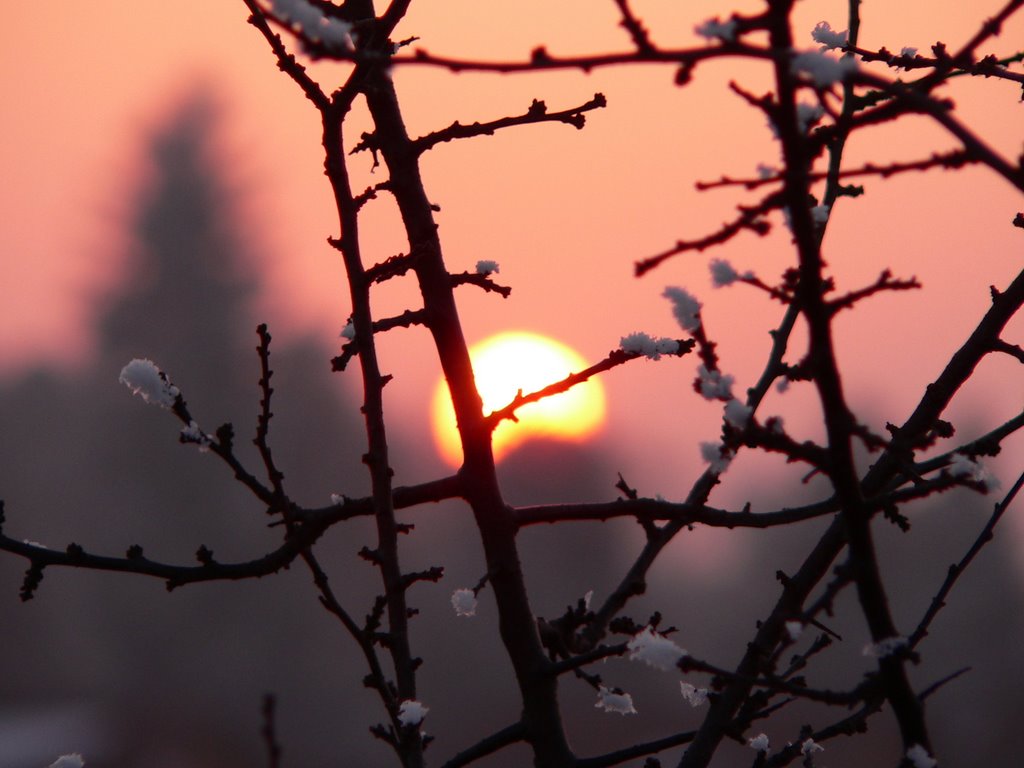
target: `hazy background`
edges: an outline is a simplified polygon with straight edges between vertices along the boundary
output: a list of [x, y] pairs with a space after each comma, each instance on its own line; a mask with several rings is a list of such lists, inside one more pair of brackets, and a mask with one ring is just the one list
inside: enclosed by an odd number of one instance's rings
[[[187, 563], [202, 543], [223, 560], [249, 558], [276, 544], [259, 509], [212, 458], [177, 444], [173, 420], [129, 397], [116, 375], [132, 356], [151, 357], [171, 372], [206, 430], [232, 420], [243, 446], [252, 434], [258, 398], [255, 325], [266, 320], [274, 333], [275, 451], [300, 502], [323, 504], [331, 493], [364, 493], [357, 392], [327, 365], [349, 310], [340, 259], [324, 240], [338, 231], [321, 165], [316, 114], [275, 65], [239, 3], [164, 4], [97, 2], [82, 16], [52, 4], [11, 8], [3, 56], [0, 249], [0, 495], [7, 503], [7, 531], [56, 547], [75, 540], [91, 550], [118, 554], [137, 542], [154, 558]], [[468, 289], [459, 296], [470, 340], [515, 327], [550, 334], [596, 360], [630, 331], [673, 334], [672, 317], [659, 294], [666, 283], [686, 285], [704, 300], [706, 322], [741, 390], [758, 374], [779, 308], [741, 288], [711, 292], [706, 255], [682, 257], [641, 280], [631, 278], [632, 261], [715, 227], [748, 199], [733, 191], [696, 194], [694, 180], [746, 174], [778, 157], [763, 120], [725, 91], [729, 78], [758, 93], [769, 88], [765, 72], [730, 61], [699, 68], [692, 87], [675, 89], [668, 68], [504, 77], [400, 70], [395, 75], [413, 133], [522, 112], [534, 97], [562, 109], [604, 92], [611, 106], [589, 116], [586, 130], [541, 125], [435, 149], [424, 163], [451, 269], [494, 258], [514, 294], [506, 301]], [[255, 583], [188, 587], [168, 596], [160, 583], [120, 576], [49, 570], [36, 601], [18, 604], [22, 561], [0, 557], [0, 767], [42, 766], [62, 751], [83, 750], [92, 765], [220, 766], [259, 762], [259, 700], [266, 690], [280, 694], [280, 732], [289, 765], [385, 765], [390, 755], [365, 730], [382, 716], [351, 642], [320, 608], [301, 568]], [[825, 253], [843, 289], [870, 283], [885, 266], [924, 282], [925, 291], [875, 298], [837, 326], [851, 402], [874, 428], [901, 421], [988, 304], [988, 284], [1002, 285], [1020, 269], [1020, 243], [1009, 223], [1021, 203], [1005, 183], [972, 170], [866, 182], [868, 195], [836, 206]], [[645, 495], [681, 496], [701, 469], [695, 445], [717, 434], [720, 410], [689, 393], [693, 362], [630, 365], [607, 376], [609, 423], [589, 445], [532, 444], [501, 467], [512, 503], [611, 498], [618, 470]], [[975, 668], [930, 703], [937, 743], [949, 766], [1006, 762], [1020, 705], [1020, 526], [1011, 518], [938, 622], [914, 678], [925, 684], [969, 663]], [[415, 589], [414, 645], [425, 658], [423, 689], [435, 761], [516, 718], [515, 700], [486, 593], [477, 620], [456, 620], [447, 601], [452, 589], [477, 583], [483, 569], [469, 518], [457, 504], [416, 509], [405, 567], [447, 566], [444, 582]], [[794, 567], [816, 528], [796, 532], [687, 534], [663, 557], [634, 619], [660, 608], [692, 653], [731, 667], [776, 588], [774, 571]], [[559, 53], [625, 48], [612, 2], [559, 4], [439, 2], [418, 5], [399, 31], [435, 53], [520, 58], [540, 42]], [[637, 526], [621, 523], [528, 530], [521, 536], [537, 614], [552, 617], [590, 589], [606, 593], [641, 544]], [[959, 493], [941, 508], [913, 510], [913, 536], [878, 529], [900, 628], [912, 628], [944, 574], [982, 524], [991, 501]], [[426, 405], [438, 374], [424, 332], [399, 330], [382, 340], [397, 483], [413, 483], [446, 471], [433, 451]], [[568, 680], [563, 688], [577, 741], [598, 750], [698, 724], [699, 716], [679, 701], [676, 677], [609, 663], [605, 679], [633, 691], [640, 717], [622, 718], [597, 712], [591, 689]], [[862, 43], [870, 47], [959, 43], [1000, 3], [865, 4]], [[965, 437], [980, 434], [1021, 409], [1020, 367], [1007, 358], [987, 360], [948, 414]], [[771, 459], [740, 457], [712, 501], [764, 511], [822, 489], [789, 484], [800, 475]], [[948, 89], [985, 138], [1012, 157], [1021, 149], [1018, 91], [986, 80]], [[324, 559], [357, 617], [377, 594], [371, 569], [353, 555], [372, 535], [358, 522], [326, 537]], [[850, 143], [850, 159], [914, 159], [953, 144], [923, 120], [876, 131]], [[719, 3], [636, 3], [659, 43], [692, 44], [694, 23], [738, 7]], [[716, 254], [772, 280], [792, 259], [783, 230], [766, 239], [740, 238]], [[835, 620], [848, 641], [826, 658], [835, 686], [855, 681], [866, 632], [855, 615]], [[376, 261], [404, 249], [394, 210], [384, 199], [370, 207], [365, 251]], [[816, 437], [819, 415], [806, 387], [766, 402], [796, 436]], [[383, 314], [417, 304], [416, 290], [408, 283], [382, 287], [376, 306]], [[825, 18], [840, 29], [844, 2], [800, 4], [798, 30]], [[990, 465], [1007, 486], [1022, 466], [1019, 437]], [[853, 765], [866, 756], [838, 740], [827, 747], [828, 766]], [[991, 50], [1005, 54], [1024, 34], [1018, 21]], [[376, 182], [367, 157], [356, 160], [361, 185]], [[319, 64], [313, 71], [328, 84], [343, 68]], [[796, 736], [780, 726], [768, 731], [777, 745]], [[347, 137], [354, 144], [366, 119], [357, 113]], [[491, 765], [522, 765], [528, 758], [516, 753]], [[1018, 343], [1024, 326], [1018, 319], [1005, 338]]]

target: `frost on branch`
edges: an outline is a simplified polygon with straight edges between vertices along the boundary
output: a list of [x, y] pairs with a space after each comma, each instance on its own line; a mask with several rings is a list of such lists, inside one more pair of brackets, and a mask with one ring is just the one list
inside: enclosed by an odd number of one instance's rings
[[690, 332], [696, 331], [701, 323], [699, 314], [702, 306], [698, 300], [683, 288], [668, 285], [664, 290], [662, 295], [670, 300], [673, 306], [673, 313], [683, 330]]
[[830, 207], [825, 205], [818, 205], [812, 207], [810, 211], [812, 219], [817, 225], [823, 225], [827, 223], [830, 213]]
[[833, 30], [827, 21], [821, 21], [816, 25], [812, 31], [812, 38], [817, 42], [822, 44], [821, 50], [840, 49], [846, 45], [848, 34], [846, 30], [839, 32]]
[[894, 637], [886, 638], [876, 643], [866, 645], [861, 654], [867, 657], [882, 659], [892, 655], [896, 653], [907, 646], [908, 642], [907, 637], [895, 636]]
[[639, 660], [659, 670], [668, 670], [675, 666], [679, 659], [687, 654], [686, 650], [679, 647], [669, 638], [655, 632], [652, 627], [648, 626], [642, 631], [631, 638], [627, 645], [631, 660]]
[[480, 275], [487, 275], [500, 272], [498, 261], [488, 260], [480, 260], [476, 262], [475, 269], [476, 273]]
[[731, 399], [726, 404], [724, 408], [724, 417], [727, 423], [738, 429], [743, 429], [749, 420], [753, 411], [752, 407], [748, 406], [736, 399]]
[[949, 469], [950, 474], [954, 477], [964, 479], [980, 485], [985, 491], [996, 490], [999, 486], [999, 480], [991, 475], [984, 466], [971, 457], [959, 452], [953, 454]]
[[809, 738], [803, 742], [801, 746], [801, 754], [806, 755], [811, 755], [819, 752], [823, 752], [825, 748], [811, 739]]
[[707, 400], [732, 399], [732, 386], [734, 379], [733, 375], [723, 374], [717, 370], [708, 370], [703, 364], [698, 367], [699, 387], [700, 394]]
[[406, 700], [401, 703], [399, 708], [398, 719], [402, 725], [411, 727], [418, 726], [424, 719], [429, 710], [420, 702], [416, 700]]
[[768, 737], [765, 733], [761, 733], [754, 737], [748, 740], [748, 746], [757, 751], [766, 753], [769, 749], [769, 741]]
[[186, 443], [191, 443], [197, 445], [198, 449], [201, 453], [205, 453], [209, 451], [214, 439], [202, 430], [197, 422], [192, 419], [188, 426], [182, 428], [180, 435], [181, 442]]
[[707, 702], [708, 698], [708, 689], [704, 688], [697, 688], [691, 684], [682, 681], [680, 684], [681, 693], [685, 700], [694, 708], [698, 708]]
[[803, 633], [803, 623], [795, 620], [785, 621], [785, 629], [791, 641], [797, 641]]
[[167, 376], [151, 361], [147, 359], [134, 359], [121, 370], [119, 381], [127, 386], [133, 393], [142, 397], [145, 402], [157, 405], [162, 408], [169, 409], [173, 407], [176, 400], [180, 394], [180, 390], [170, 382]]
[[718, 17], [713, 17], [696, 26], [694, 30], [696, 34], [709, 40], [713, 40], [717, 39], [726, 42], [733, 42], [735, 38], [737, 23], [735, 19], [725, 22], [720, 22]]
[[824, 108], [819, 105], [804, 103], [798, 103], [796, 107], [797, 121], [801, 131], [805, 133], [819, 121], [825, 114]]
[[727, 469], [733, 458], [733, 454], [729, 451], [720, 443], [708, 442], [702, 442], [700, 446], [701, 455], [704, 461], [709, 463], [711, 470], [717, 474], [722, 474]]
[[[713, 287], [719, 288], [728, 286], [739, 280], [753, 278], [753, 272], [747, 271], [741, 275], [734, 269], [729, 261], [719, 258], [711, 261], [709, 266], [711, 271]], [[774, 174], [773, 169], [769, 169], [769, 176]]]
[[453, 591], [451, 598], [451, 602], [456, 615], [460, 617], [470, 617], [475, 616], [478, 601], [472, 589], [461, 588]]
[[311, 42], [324, 44], [333, 48], [351, 48], [350, 34], [352, 30], [352, 25], [338, 18], [326, 16], [322, 10], [306, 0], [272, 0], [272, 10], [279, 19], [290, 26], [292, 30]]
[[653, 360], [659, 360], [662, 354], [675, 354], [679, 352], [679, 344], [677, 340], [665, 337], [655, 339], [644, 332], [636, 332], [620, 338], [620, 350], [630, 354], [641, 354]]
[[825, 88], [843, 80], [858, 69], [857, 61], [851, 57], [836, 59], [817, 51], [810, 51], [795, 55], [792, 61], [792, 70], [794, 74], [803, 74], [808, 76], [817, 87]]
[[630, 695], [619, 690], [612, 690], [602, 685], [599, 689], [598, 696], [598, 700], [594, 707], [603, 709], [606, 712], [617, 712], [623, 715], [632, 714], [638, 714]]
[[920, 744], [914, 744], [906, 751], [906, 756], [914, 768], [934, 768], [938, 765], [938, 761]]
[[85, 764], [82, 755], [77, 753], [72, 753], [70, 754], [62, 755], [47, 768], [82, 768]]

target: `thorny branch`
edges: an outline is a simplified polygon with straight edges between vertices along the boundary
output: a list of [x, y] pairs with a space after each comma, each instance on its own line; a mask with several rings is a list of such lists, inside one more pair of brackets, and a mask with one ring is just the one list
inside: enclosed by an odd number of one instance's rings
[[[860, 1], [849, 0], [847, 39], [834, 47], [856, 64], [826, 82], [795, 70], [792, 0], [771, 0], [763, 13], [706, 22], [699, 30], [709, 43], [695, 48], [662, 48], [627, 0], [614, 0], [618, 21], [633, 47], [623, 52], [558, 57], [540, 46], [523, 60], [500, 62], [437, 56], [389, 39], [410, 7], [410, 0], [393, 0], [379, 16], [371, 0], [280, 0], [266, 8], [255, 0], [242, 0], [281, 69], [321, 115], [325, 168], [338, 213], [340, 235], [329, 240], [346, 264], [352, 315], [335, 371], [359, 359], [371, 495], [313, 509], [293, 501], [271, 451], [270, 333], [259, 326], [260, 404], [254, 441], [267, 479], [261, 482], [236, 455], [231, 424], [209, 436], [198, 429], [180, 392], [170, 409], [186, 428], [181, 438], [215, 454], [258, 501], [284, 535], [279, 547], [247, 562], [221, 564], [205, 545], [197, 550], [198, 565], [172, 565], [149, 560], [135, 544], [120, 558], [93, 554], [74, 543], [59, 551], [12, 538], [0, 529], [0, 549], [29, 561], [21, 597], [32, 598], [48, 566], [127, 572], [160, 578], [171, 588], [201, 581], [258, 578], [303, 560], [323, 607], [356, 642], [388, 719], [370, 730], [390, 745], [403, 768], [424, 767], [427, 741], [401, 708], [417, 698], [419, 660], [410, 645], [408, 589], [443, 577], [439, 565], [410, 572], [401, 567], [398, 539], [412, 528], [396, 519], [396, 511], [456, 498], [471, 510], [488, 569], [472, 596], [489, 586], [498, 612], [500, 636], [519, 689], [521, 717], [514, 723], [474, 742], [441, 764], [458, 768], [525, 741], [540, 768], [602, 768], [650, 756], [683, 746], [679, 767], [708, 766], [723, 740], [743, 741], [747, 729], [798, 699], [857, 710], [830, 725], [800, 729], [800, 740], [822, 741], [863, 731], [887, 701], [901, 729], [905, 762], [914, 747], [932, 753], [922, 701], [960, 672], [916, 692], [905, 671], [964, 570], [974, 561], [1024, 484], [1024, 474], [998, 504], [980, 534], [942, 584], [900, 652], [878, 654], [877, 669], [846, 691], [812, 686], [804, 676], [834, 642], [825, 618], [842, 592], [852, 586], [874, 644], [899, 640], [871, 531], [876, 514], [907, 530], [903, 506], [958, 487], [990, 491], [975, 459], [998, 453], [1004, 440], [1024, 427], [1023, 413], [979, 438], [925, 459], [915, 456], [954, 434], [941, 416], [985, 356], [998, 352], [1024, 362], [1022, 348], [1003, 339], [1002, 332], [1024, 303], [1024, 271], [1001, 292], [993, 288], [990, 308], [906, 420], [884, 439], [855, 418], [845, 394], [832, 325], [836, 314], [877, 293], [921, 288], [916, 279], [897, 279], [886, 269], [873, 284], [839, 294], [821, 249], [830, 211], [839, 199], [864, 193], [843, 180], [982, 165], [1024, 192], [1024, 160], [1005, 158], [959, 119], [951, 102], [934, 94], [951, 77], [978, 76], [1024, 84], [1024, 75], [1009, 70], [1024, 54], [978, 56], [1024, 3], [1011, 0], [951, 54], [938, 42], [927, 57], [860, 46]], [[776, 286], [747, 273], [735, 280], [766, 292], [784, 308], [758, 379], [743, 399], [716, 395], [726, 406], [720, 442], [708, 455], [709, 464], [680, 503], [644, 498], [621, 478], [617, 486], [627, 498], [609, 502], [513, 507], [504, 501], [491, 446], [492, 431], [521, 407], [559, 393], [643, 355], [621, 346], [596, 364], [484, 414], [452, 289], [469, 284], [507, 298], [511, 290], [483, 274], [449, 272], [418, 161], [437, 144], [531, 124], [559, 122], [583, 129], [587, 113], [608, 106], [601, 93], [578, 106], [552, 112], [538, 99], [524, 113], [466, 125], [459, 122], [419, 138], [409, 137], [392, 71], [401, 67], [439, 67], [455, 72], [503, 73], [579, 70], [646, 64], [673, 66], [679, 87], [693, 79], [696, 66], [735, 57], [771, 67], [774, 91], [758, 98], [734, 82], [731, 90], [769, 119], [782, 149], [783, 167], [755, 179], [724, 176], [697, 188], [771, 189], [717, 229], [635, 262], [638, 277], [678, 255], [725, 244], [744, 231], [768, 236], [770, 212], [786, 213], [797, 261]], [[793, 525], [829, 517], [826, 530], [793, 573], [779, 573], [781, 590], [733, 668], [682, 654], [674, 668], [710, 675], [713, 691], [701, 726], [591, 757], [579, 757], [569, 743], [558, 698], [559, 678], [569, 672], [602, 691], [601, 677], [587, 669], [608, 657], [635, 653], [642, 626], [624, 613], [633, 598], [645, 592], [650, 570], [678, 534], [694, 526], [758, 529]], [[383, 393], [391, 376], [380, 369], [377, 334], [414, 324], [427, 328], [451, 393], [465, 462], [455, 475], [411, 486], [394, 487]], [[533, 616], [516, 537], [527, 525], [616, 518], [636, 520], [645, 537], [630, 566], [594, 611], [583, 601], [551, 623]], [[806, 463], [830, 482], [829, 496], [811, 504], [762, 512], [713, 508], [709, 498], [732, 460], [744, 449], [757, 449]], [[382, 590], [359, 623], [313, 551], [322, 535], [336, 524], [364, 515], [375, 520], [377, 541], [360, 552], [379, 572]], [[958, 148], [911, 161], [844, 166], [844, 150], [850, 135], [909, 115], [924, 115], [957, 140]], [[796, 440], [775, 417], [759, 418], [758, 409], [772, 385], [794, 380], [810, 381], [824, 418], [824, 440]], [[399, 206], [408, 251], [367, 267], [359, 228], [365, 207], [386, 192]], [[349, 154], [369, 150], [387, 178], [354, 195], [344, 141], [348, 112], [363, 99], [373, 124]], [[424, 306], [379, 319], [372, 310], [371, 291], [382, 282], [415, 279]], [[714, 337], [698, 312], [670, 356], [696, 351], [705, 371], [721, 376]], [[274, 28], [285, 30], [307, 54], [348, 63], [344, 83], [332, 90], [321, 87]], [[793, 645], [793, 622], [827, 633], [779, 670], [783, 653]], [[281, 762], [272, 697], [265, 699], [263, 734], [271, 767]], [[802, 757], [800, 742], [756, 758], [755, 765], [786, 765]], [[798, 321], [807, 331], [807, 354], [795, 365], [786, 359]], [[826, 124], [804, 123], [798, 104], [812, 91]], [[867, 71], [871, 61], [922, 75], [902, 82]], [[858, 441], [878, 454], [869, 471], [858, 473], [853, 446]], [[323, 39], [327, 26], [346, 31], [345, 41]], [[662, 617], [655, 613], [645, 627], [653, 637], [656, 630]], [[629, 641], [609, 644], [608, 634], [629, 635]], [[825, 181], [819, 205], [811, 190]]]

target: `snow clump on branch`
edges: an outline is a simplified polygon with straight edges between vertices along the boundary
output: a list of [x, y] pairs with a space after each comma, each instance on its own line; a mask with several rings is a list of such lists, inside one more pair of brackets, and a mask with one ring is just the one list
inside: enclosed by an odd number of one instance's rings
[[422, 721], [430, 710], [417, 700], [404, 700], [400, 705], [398, 715], [399, 722], [404, 726], [418, 726]]
[[908, 642], [907, 637], [897, 636], [893, 636], [882, 640], [877, 643], [866, 645], [861, 652], [863, 656], [881, 659], [891, 656], [907, 646]]
[[709, 266], [711, 271], [713, 287], [718, 288], [729, 286], [735, 282], [741, 280], [750, 279], [754, 277], [753, 271], [748, 271], [741, 274], [737, 272], [730, 262], [724, 259], [715, 259], [710, 262]]
[[698, 368], [700, 393], [706, 400], [727, 399], [732, 399], [732, 386], [734, 379], [733, 375], [723, 374], [718, 370], [709, 370], [702, 363]]
[[676, 354], [679, 350], [679, 344], [677, 340], [665, 337], [656, 340], [644, 332], [636, 332], [620, 338], [620, 349], [629, 354], [641, 354], [653, 360], [659, 360], [662, 354]]
[[938, 764], [937, 760], [920, 744], [915, 744], [908, 748], [906, 755], [907, 758], [915, 768], [935, 768]]
[[352, 48], [351, 37], [352, 25], [338, 18], [326, 16], [323, 11], [306, 0], [273, 0], [271, 5], [274, 14], [283, 22], [289, 25], [291, 29], [313, 43], [321, 43], [334, 48]]
[[810, 208], [811, 217], [816, 224], [822, 226], [827, 223], [830, 215], [830, 206], [822, 205], [817, 205]]
[[820, 752], [824, 752], [825, 748], [810, 738], [809, 738], [803, 742], [801, 746], [801, 754], [805, 755], [809, 755]]
[[180, 438], [181, 442], [196, 444], [201, 453], [208, 452], [213, 442], [213, 438], [202, 430], [197, 422], [193, 420], [187, 426], [182, 428]]
[[797, 54], [793, 58], [791, 67], [794, 74], [806, 74], [818, 88], [825, 88], [843, 80], [858, 69], [858, 65], [855, 59], [851, 57], [836, 59], [817, 51], [810, 51]]
[[627, 645], [630, 655], [630, 660], [640, 660], [652, 667], [664, 671], [672, 668], [682, 657], [687, 655], [686, 650], [681, 648], [666, 636], [656, 633], [652, 627], [648, 626], [631, 638]]
[[697, 688], [690, 683], [680, 682], [681, 694], [693, 708], [699, 707], [706, 703], [708, 699], [708, 688]]
[[157, 405], [164, 409], [171, 409], [180, 395], [180, 391], [156, 365], [150, 360], [136, 358], [123, 367], [120, 373], [119, 381], [127, 386], [133, 393], [142, 397], [145, 402]]
[[833, 30], [827, 21], [820, 21], [814, 28], [811, 34], [813, 39], [817, 42], [822, 44], [821, 50], [840, 49], [846, 45], [848, 34], [846, 30], [840, 32]]
[[994, 490], [999, 487], [999, 480], [988, 473], [985, 467], [973, 458], [957, 451], [952, 457], [948, 472], [955, 478], [961, 478], [979, 484], [987, 491]]
[[732, 452], [725, 450], [723, 445], [719, 443], [709, 442], [701, 442], [700, 449], [703, 460], [709, 463], [711, 470], [717, 474], [723, 474], [731, 463], [733, 456]]
[[82, 768], [85, 764], [82, 755], [78, 753], [73, 753], [60, 756], [57, 760], [52, 763], [48, 768]]
[[500, 271], [498, 262], [493, 260], [478, 260], [475, 266], [475, 270], [477, 274], [486, 276], [495, 273], [499, 273]]
[[475, 594], [471, 589], [461, 588], [453, 591], [451, 598], [451, 602], [456, 615], [460, 617], [471, 617], [475, 616], [477, 606], [478, 602]]
[[749, 746], [756, 751], [761, 752], [767, 752], [769, 749], [769, 738], [765, 733], [761, 733], [747, 741], [748, 745]]
[[710, 40], [718, 39], [724, 42], [734, 42], [736, 33], [737, 23], [734, 18], [726, 22], [720, 22], [717, 16], [705, 21], [694, 28], [695, 33], [704, 38]]
[[700, 326], [701, 322], [699, 314], [702, 306], [700, 302], [685, 289], [673, 286], [667, 286], [664, 290], [662, 295], [673, 303], [673, 313], [682, 328], [689, 332], [695, 332]]
[[613, 690], [601, 685], [598, 694], [598, 700], [594, 707], [603, 709], [606, 712], [617, 712], [623, 715], [632, 714], [637, 714], [630, 694], [617, 690]]
[[738, 429], [743, 429], [747, 424], [753, 412], [753, 408], [734, 398], [728, 401], [724, 407], [724, 417], [726, 422]]

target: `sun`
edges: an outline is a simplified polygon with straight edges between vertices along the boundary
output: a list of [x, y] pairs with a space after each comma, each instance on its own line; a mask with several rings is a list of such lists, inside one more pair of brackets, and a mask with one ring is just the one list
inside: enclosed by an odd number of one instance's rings
[[[520, 389], [526, 394], [540, 389], [588, 366], [583, 358], [571, 348], [549, 337], [524, 331], [510, 331], [491, 336], [470, 348], [469, 353], [486, 414], [507, 405]], [[606, 407], [603, 387], [595, 378], [562, 393], [524, 406], [517, 411], [518, 421], [505, 420], [498, 425], [493, 436], [493, 449], [496, 460], [500, 460], [516, 447], [533, 438], [549, 438], [578, 442], [590, 437], [604, 421]], [[431, 408], [434, 437], [440, 454], [453, 467], [462, 463], [462, 451], [446, 380], [442, 378], [436, 387]]]

